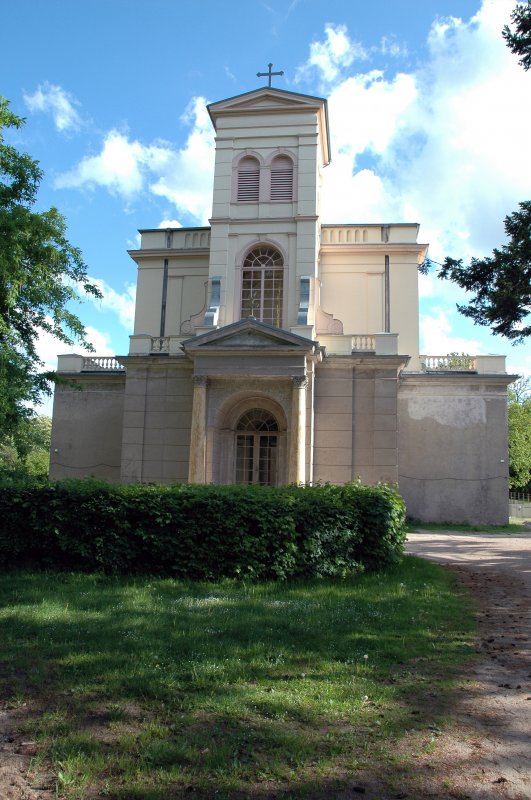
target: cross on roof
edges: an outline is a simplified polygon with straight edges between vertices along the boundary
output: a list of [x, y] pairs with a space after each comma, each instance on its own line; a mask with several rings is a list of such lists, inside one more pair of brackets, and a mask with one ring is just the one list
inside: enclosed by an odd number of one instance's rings
[[268, 77], [268, 86], [271, 87], [271, 80], [273, 75], [284, 76], [284, 71], [273, 72], [272, 69], [273, 64], [269, 62], [268, 67], [268, 72], [263, 73], [259, 72], [257, 73], [257, 77]]

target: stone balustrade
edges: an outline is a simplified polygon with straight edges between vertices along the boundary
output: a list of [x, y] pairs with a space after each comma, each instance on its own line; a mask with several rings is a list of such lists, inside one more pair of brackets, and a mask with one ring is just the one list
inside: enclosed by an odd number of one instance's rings
[[98, 371], [107, 370], [120, 371], [125, 369], [117, 360], [115, 357], [107, 356], [95, 356], [91, 357], [83, 357], [82, 371]]
[[422, 371], [430, 372], [433, 371], [441, 372], [454, 371], [476, 371], [476, 361], [475, 356], [454, 354], [442, 355], [427, 355], [421, 354], [420, 359]]
[[463, 354], [449, 354], [444, 356], [424, 355], [420, 355], [421, 369], [425, 372], [475, 372], [478, 374], [506, 374], [506, 369], [505, 356], [489, 354], [490, 355], [478, 355], [474, 356]]
[[170, 337], [165, 336], [163, 337], [151, 337], [151, 346], [150, 353], [169, 353], [169, 347]]
[[115, 357], [111, 356], [84, 356], [76, 354], [58, 355], [58, 363], [57, 372], [62, 373], [99, 372], [104, 371], [125, 371], [125, 367], [121, 365]]
[[358, 351], [364, 352], [362, 351], [375, 352], [375, 337], [372, 335], [358, 334], [354, 334], [350, 337], [351, 341], [351, 352]]

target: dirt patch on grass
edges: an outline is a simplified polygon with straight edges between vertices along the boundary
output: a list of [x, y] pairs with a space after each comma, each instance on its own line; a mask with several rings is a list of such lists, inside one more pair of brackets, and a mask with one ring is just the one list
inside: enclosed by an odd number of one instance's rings
[[5, 800], [52, 800], [56, 797], [55, 792], [55, 778], [46, 767], [42, 766], [33, 768], [39, 749], [37, 744], [23, 735], [20, 730], [25, 720], [40, 712], [35, 708], [31, 708], [26, 704], [17, 708], [6, 707], [0, 711], [0, 799]]

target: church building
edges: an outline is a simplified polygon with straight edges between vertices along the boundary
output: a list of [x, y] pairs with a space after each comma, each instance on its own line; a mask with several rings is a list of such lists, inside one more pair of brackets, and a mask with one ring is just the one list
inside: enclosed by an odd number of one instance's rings
[[508, 486], [506, 388], [514, 377], [506, 374], [504, 356], [423, 356], [419, 351], [418, 266], [426, 256], [427, 244], [419, 243], [417, 223], [325, 224], [320, 215], [322, 177], [330, 159], [327, 100], [266, 86], [207, 106], [217, 136], [211, 226], [141, 230], [141, 248], [129, 252], [139, 268], [135, 321], [128, 354], [109, 357], [59, 356], [58, 372], [70, 382], [58, 384], [55, 391], [50, 477], [54, 479], [93, 476], [113, 482], [280, 484], [353, 481], [397, 483], [411, 517], [435, 521], [507, 522]]

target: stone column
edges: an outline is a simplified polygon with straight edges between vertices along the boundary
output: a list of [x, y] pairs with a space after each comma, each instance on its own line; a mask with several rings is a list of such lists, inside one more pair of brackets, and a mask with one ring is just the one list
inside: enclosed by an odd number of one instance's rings
[[206, 479], [205, 472], [206, 448], [206, 409], [207, 377], [202, 375], [193, 376], [193, 401], [191, 430], [188, 483], [204, 484]]
[[306, 376], [292, 376], [292, 399], [288, 480], [289, 483], [301, 484], [305, 483], [306, 427], [306, 389], [308, 384], [308, 380]]

